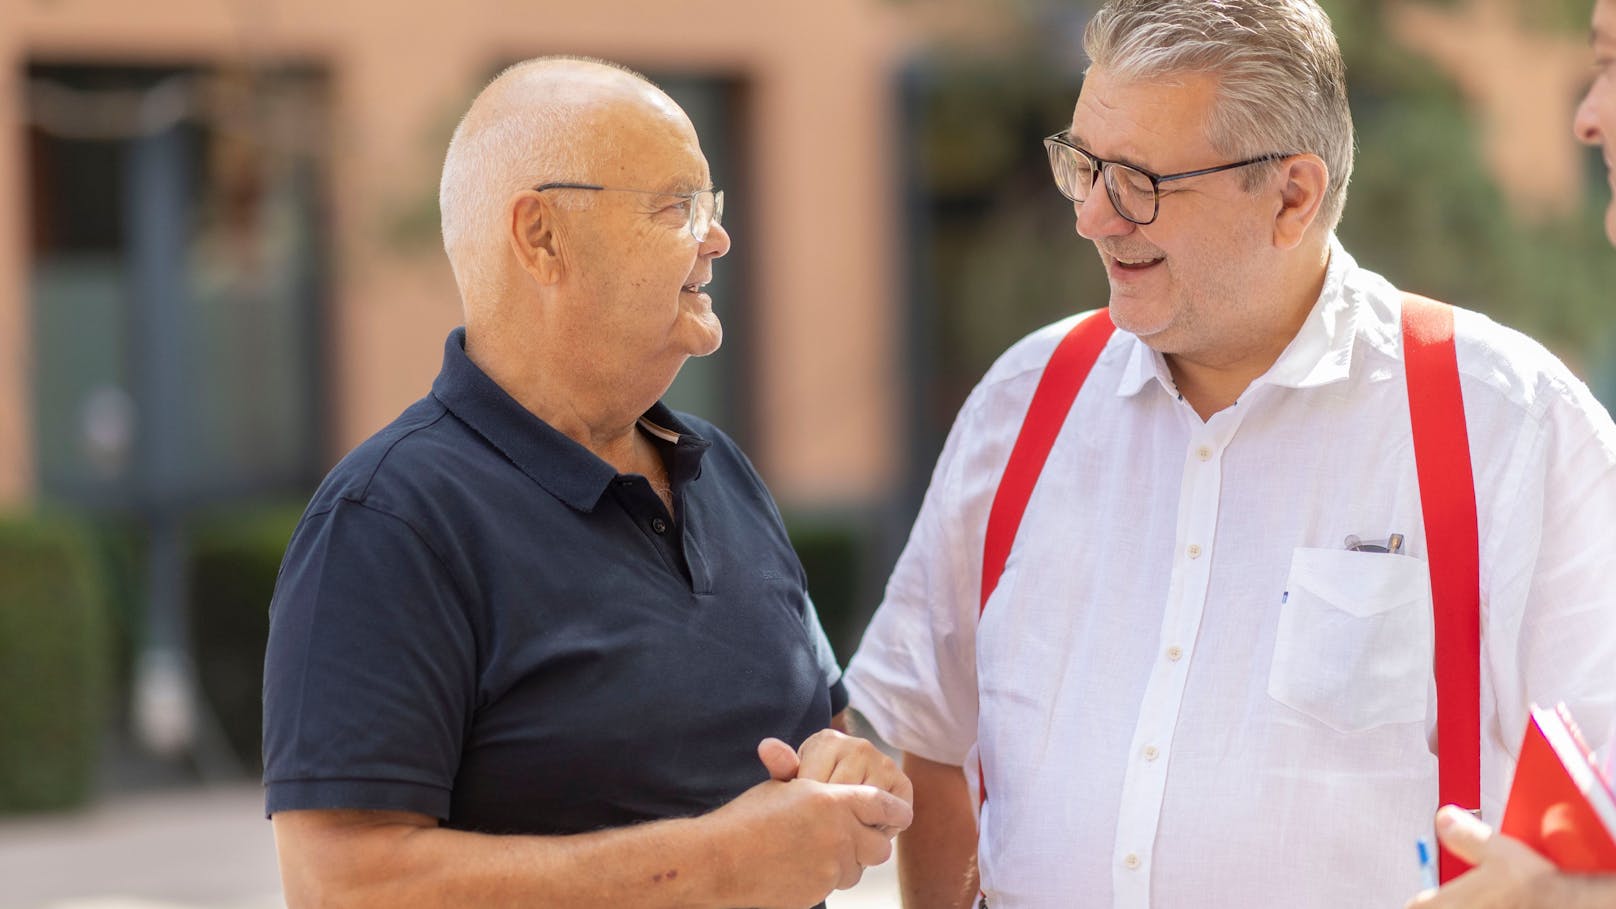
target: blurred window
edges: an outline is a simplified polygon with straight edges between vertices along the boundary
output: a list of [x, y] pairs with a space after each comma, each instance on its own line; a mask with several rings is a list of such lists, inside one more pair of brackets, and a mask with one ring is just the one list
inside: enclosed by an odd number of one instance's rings
[[319, 476], [324, 432], [325, 166], [327, 79], [312, 69], [101, 66], [35, 64], [27, 70], [36, 456], [44, 495], [92, 506], [178, 506], [247, 495], [306, 492]]

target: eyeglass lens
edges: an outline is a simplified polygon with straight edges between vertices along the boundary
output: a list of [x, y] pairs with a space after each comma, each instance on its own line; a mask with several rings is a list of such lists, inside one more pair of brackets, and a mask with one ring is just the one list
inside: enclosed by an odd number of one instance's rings
[[[1155, 188], [1148, 176], [1124, 164], [1110, 163], [1103, 166], [1105, 184], [1112, 204], [1123, 217], [1136, 222], [1148, 222], [1154, 218], [1156, 203]], [[1047, 148], [1057, 188], [1068, 198], [1080, 203], [1084, 202], [1096, 181], [1095, 167], [1091, 159], [1071, 148], [1056, 142], [1048, 142]]]
[[692, 201], [691, 218], [689, 225], [691, 234], [699, 241], [705, 241], [713, 224], [721, 224], [723, 212], [724, 194], [722, 190], [707, 190], [696, 193]]

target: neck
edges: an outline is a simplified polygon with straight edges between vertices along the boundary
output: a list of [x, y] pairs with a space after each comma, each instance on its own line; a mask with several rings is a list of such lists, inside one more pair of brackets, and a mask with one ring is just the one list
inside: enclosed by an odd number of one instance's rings
[[638, 418], [656, 401], [660, 394], [634, 394], [632, 385], [601, 374], [599, 359], [580, 355], [587, 345], [570, 345], [572, 350], [557, 350], [519, 332], [503, 331], [497, 327], [479, 324], [468, 318], [466, 333], [466, 354], [478, 367], [528, 411], [623, 473], [646, 473], [653, 468], [646, 461], [657, 458], [655, 450], [637, 429]]
[[1297, 265], [1270, 295], [1273, 303], [1256, 308], [1262, 322], [1240, 343], [1227, 343], [1204, 350], [1163, 354], [1178, 390], [1203, 421], [1234, 404], [1252, 383], [1271, 368], [1300, 330], [1322, 293], [1330, 250], [1325, 244], [1316, 256], [1299, 256]]

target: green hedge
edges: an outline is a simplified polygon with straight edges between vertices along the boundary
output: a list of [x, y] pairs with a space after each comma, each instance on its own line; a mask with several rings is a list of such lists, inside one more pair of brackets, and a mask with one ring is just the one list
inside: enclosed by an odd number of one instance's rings
[[268, 610], [281, 558], [301, 512], [298, 506], [261, 508], [219, 514], [196, 522], [191, 532], [190, 607], [191, 635], [201, 688], [235, 754], [250, 771], [261, 767], [262, 680], [263, 658], [268, 630]]
[[845, 665], [857, 647], [879, 596], [879, 587], [872, 588], [871, 574], [874, 540], [872, 531], [873, 519], [864, 514], [787, 514], [786, 523], [789, 536], [807, 575], [808, 587], [823, 627], [840, 661]]
[[58, 809], [82, 804], [91, 794], [100, 756], [101, 737], [109, 699], [110, 651], [106, 593], [89, 541], [81, 528], [64, 518], [0, 517], [0, 812]]

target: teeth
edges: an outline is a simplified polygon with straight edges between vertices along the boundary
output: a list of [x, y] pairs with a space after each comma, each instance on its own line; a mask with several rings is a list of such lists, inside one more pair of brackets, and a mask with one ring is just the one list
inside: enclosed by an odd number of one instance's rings
[[1157, 258], [1132, 259], [1117, 257], [1117, 261], [1122, 264], [1129, 265], [1139, 265], [1151, 263], [1157, 261]]

